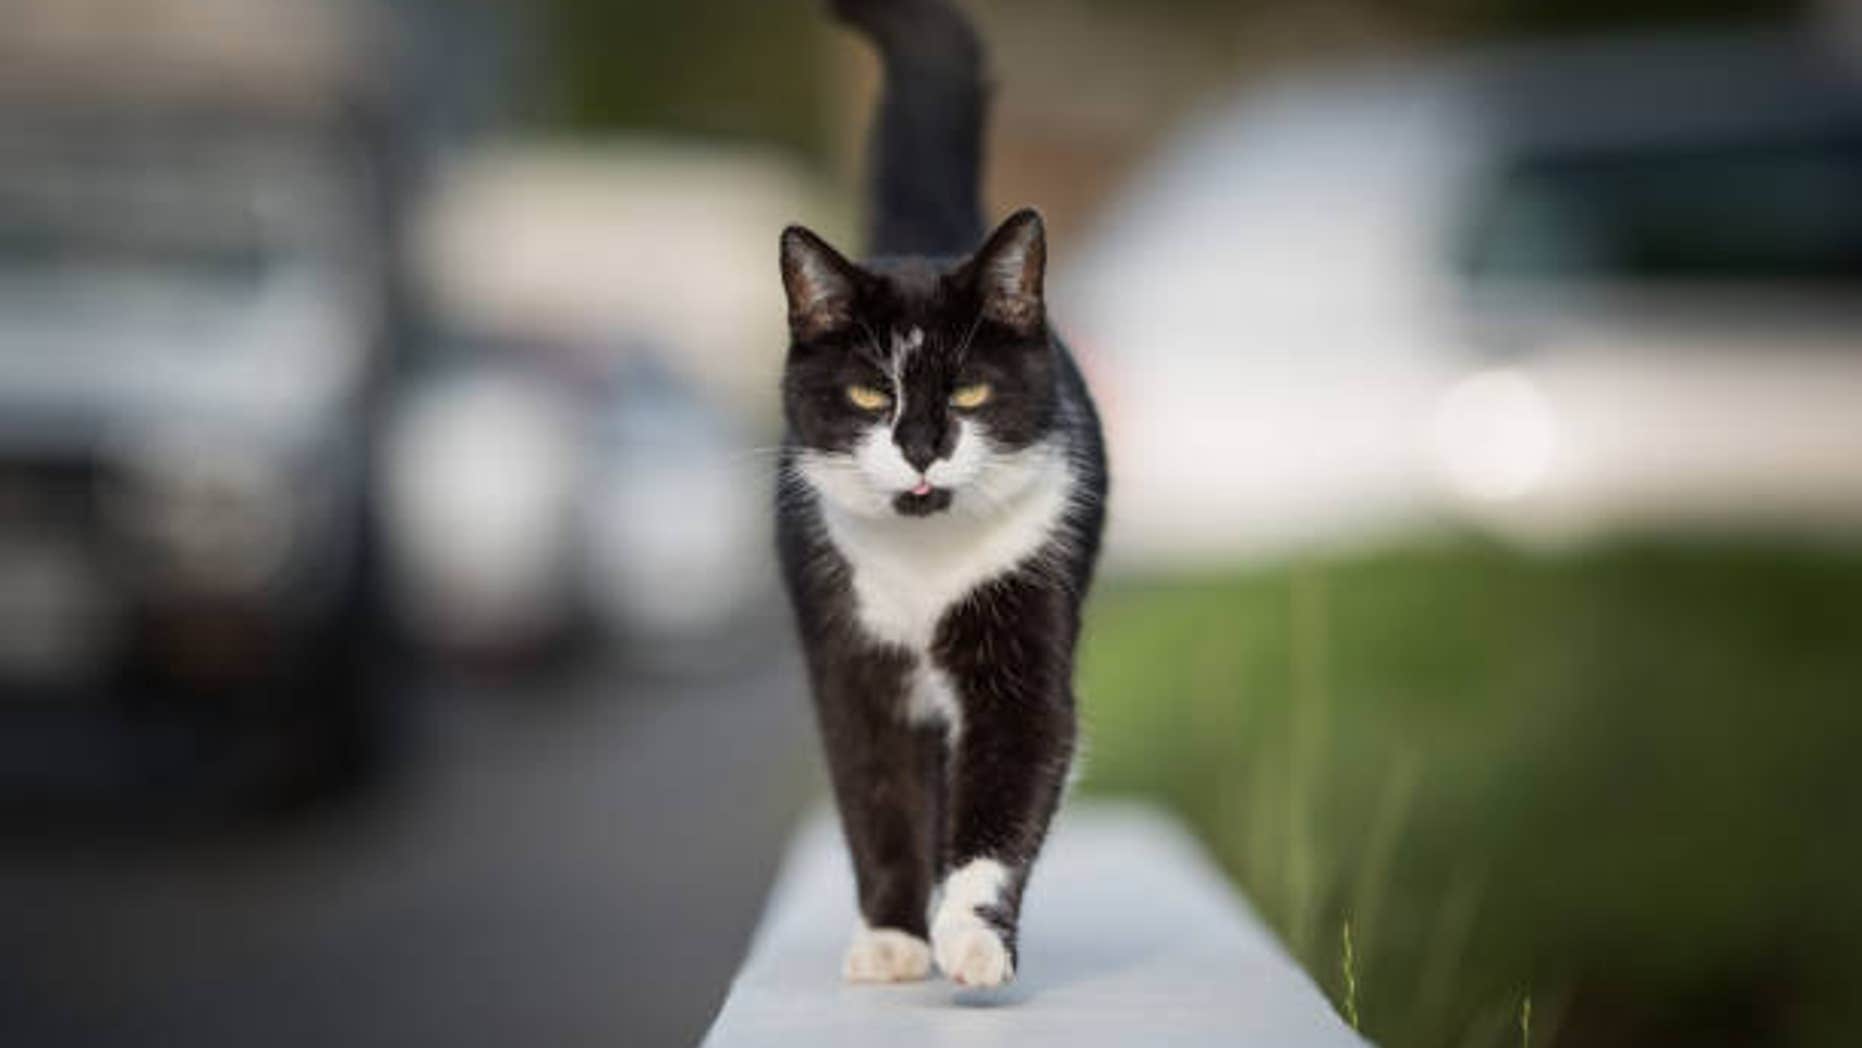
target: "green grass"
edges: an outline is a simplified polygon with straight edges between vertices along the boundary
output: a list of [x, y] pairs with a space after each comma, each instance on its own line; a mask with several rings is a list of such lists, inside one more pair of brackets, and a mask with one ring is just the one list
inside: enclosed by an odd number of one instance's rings
[[[1835, 1044], [1858, 1023], [1852, 988], [1862, 977], [1862, 840], [1856, 832], [1862, 761], [1862, 555], [1750, 546], [1632, 545], [1558, 558], [1532, 557], [1462, 542], [1187, 580], [1110, 583], [1093, 600], [1078, 686], [1090, 737], [1088, 788], [1152, 797], [1181, 812], [1339, 1006], [1359, 1017], [1366, 1036], [1390, 1046], [1462, 1044]], [[1523, 1010], [1523, 987], [1536, 995], [1537, 1016]], [[1340, 958], [1347, 920], [1353, 957]]]

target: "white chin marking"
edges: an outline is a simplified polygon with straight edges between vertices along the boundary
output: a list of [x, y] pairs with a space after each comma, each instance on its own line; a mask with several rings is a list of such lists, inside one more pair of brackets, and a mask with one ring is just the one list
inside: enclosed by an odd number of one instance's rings
[[1002, 864], [990, 859], [976, 859], [950, 874], [944, 881], [941, 898], [931, 926], [932, 950], [940, 970], [957, 983], [974, 987], [996, 987], [1009, 981], [1014, 974], [1008, 948], [997, 931], [976, 913], [978, 907], [998, 905], [1009, 873]]
[[924, 940], [901, 930], [886, 928], [875, 929], [862, 926], [856, 930], [843, 960], [843, 977], [850, 982], [896, 982], [920, 980], [929, 974], [931, 959], [930, 948]]

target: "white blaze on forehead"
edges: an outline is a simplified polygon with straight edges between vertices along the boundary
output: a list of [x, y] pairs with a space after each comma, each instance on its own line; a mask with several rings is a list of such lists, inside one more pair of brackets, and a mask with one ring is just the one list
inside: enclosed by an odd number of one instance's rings
[[893, 385], [894, 407], [892, 418], [894, 423], [903, 418], [905, 410], [905, 368], [910, 357], [923, 346], [924, 336], [921, 328], [914, 326], [904, 331], [894, 333], [890, 361], [890, 377]]

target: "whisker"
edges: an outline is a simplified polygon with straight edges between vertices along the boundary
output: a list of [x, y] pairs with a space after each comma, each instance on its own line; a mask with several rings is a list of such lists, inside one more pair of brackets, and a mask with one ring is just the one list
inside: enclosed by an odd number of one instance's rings
[[785, 449], [779, 445], [769, 447], [753, 447], [736, 449], [729, 456], [731, 463], [737, 464], [754, 459], [771, 459], [782, 454]]
[[869, 362], [878, 369], [890, 373], [889, 355], [884, 350], [876, 333], [864, 318], [859, 318], [860, 325], [867, 338], [866, 346], [860, 348], [864, 350]]
[[967, 354], [983, 319], [983, 313], [979, 310], [972, 322], [966, 334], [955, 351], [956, 366], [960, 369], [967, 358]]

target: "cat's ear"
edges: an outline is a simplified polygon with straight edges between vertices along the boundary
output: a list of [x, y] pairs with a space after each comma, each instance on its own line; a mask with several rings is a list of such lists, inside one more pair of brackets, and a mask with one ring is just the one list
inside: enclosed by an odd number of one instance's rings
[[1043, 294], [1046, 253], [1044, 224], [1037, 211], [1025, 208], [1010, 216], [995, 230], [965, 267], [967, 277], [975, 282], [984, 316], [1024, 334], [1035, 335], [1043, 328], [1045, 314]]
[[781, 271], [788, 302], [788, 315], [792, 332], [798, 340], [814, 338], [852, 322], [854, 303], [861, 277], [860, 270], [818, 236], [801, 226], [791, 225], [783, 231], [781, 238]]

